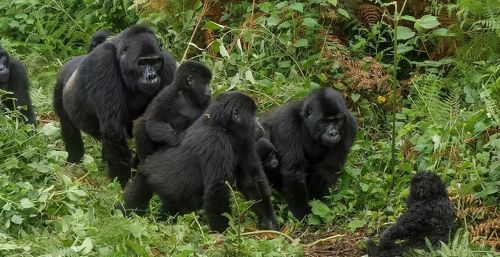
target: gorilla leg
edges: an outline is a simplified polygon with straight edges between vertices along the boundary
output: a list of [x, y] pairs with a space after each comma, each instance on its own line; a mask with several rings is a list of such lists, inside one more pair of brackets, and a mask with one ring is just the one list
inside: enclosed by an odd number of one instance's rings
[[204, 193], [204, 208], [209, 224], [210, 228], [218, 232], [222, 233], [228, 226], [228, 219], [221, 214], [226, 213], [231, 214], [230, 205], [230, 193], [228, 187], [224, 182], [220, 182], [207, 188]]
[[150, 201], [153, 195], [153, 193], [150, 189], [147, 183], [147, 180], [145, 176], [139, 173], [130, 180], [126, 187], [124, 191], [124, 207], [127, 212], [130, 211], [134, 212], [141, 216], [143, 215], [147, 209]]
[[138, 159], [140, 164], [144, 161], [147, 156], [154, 152], [154, 144], [149, 137], [147, 132], [146, 131], [146, 123], [145, 118], [141, 117], [135, 121], [134, 128], [134, 137], [136, 149], [136, 156]]
[[329, 193], [329, 189], [335, 181], [336, 175], [331, 173], [331, 172], [326, 170], [322, 170], [320, 171], [314, 172], [309, 179], [308, 178], [307, 185], [308, 195], [310, 199], [319, 199], [323, 197]]
[[108, 166], [108, 174], [111, 179], [117, 178], [123, 189], [131, 177], [131, 167], [130, 162], [131, 156], [128, 147], [125, 132], [119, 139], [107, 137], [106, 135], [103, 135], [102, 144], [102, 153], [103, 159], [107, 162]]
[[82, 138], [80, 130], [75, 126], [73, 124], [68, 115], [64, 109], [62, 99], [62, 95], [63, 85], [59, 81], [56, 85], [54, 96], [54, 105], [55, 111], [60, 120], [61, 132], [65, 147], [65, 149], [68, 153], [67, 161], [71, 163], [75, 163], [79, 162], [82, 158], [84, 154], [84, 147]]
[[253, 210], [257, 215], [260, 222], [260, 227], [266, 229], [278, 230], [278, 226], [275, 214], [271, 202], [271, 193], [268, 182], [265, 175], [261, 172], [258, 176], [253, 178], [249, 176], [243, 172], [240, 172], [237, 179], [238, 190], [242, 192], [244, 196], [248, 199], [255, 201], [254, 205], [252, 207]]
[[283, 188], [285, 193], [285, 197], [287, 201], [289, 208], [293, 215], [299, 219], [303, 219], [310, 211], [310, 208], [308, 204], [308, 200], [309, 200], [307, 192], [306, 179], [305, 174], [301, 172], [298, 172], [294, 174], [283, 174]]

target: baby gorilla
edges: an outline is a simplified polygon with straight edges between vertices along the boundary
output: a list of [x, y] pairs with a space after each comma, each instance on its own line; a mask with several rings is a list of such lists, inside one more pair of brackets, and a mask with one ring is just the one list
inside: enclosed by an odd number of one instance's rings
[[210, 102], [211, 92], [209, 84], [212, 78], [211, 72], [205, 65], [191, 60], [180, 65], [175, 74], [173, 83], [169, 86], [165, 87], [151, 102], [142, 117], [136, 120], [134, 126], [134, 136], [136, 144], [137, 156], [140, 162], [144, 161], [146, 157], [150, 155], [163, 146], [175, 147], [182, 141], [182, 134], [203, 112]]
[[270, 201], [270, 189], [256, 152], [254, 137], [256, 123], [255, 118], [256, 104], [250, 97], [238, 92], [227, 92], [220, 95], [209, 106], [205, 114], [196, 120], [194, 124], [187, 129], [186, 134], [180, 146], [157, 152], [147, 158], [139, 168], [139, 172], [130, 182], [124, 191], [125, 209], [135, 211], [141, 214], [147, 208], [153, 192], [159, 195], [166, 214], [186, 213], [200, 208], [204, 209], [211, 229], [220, 232], [224, 231], [228, 226], [228, 219], [221, 214], [230, 212], [230, 191], [226, 181], [231, 184], [236, 183], [236, 188], [241, 191], [246, 198], [256, 201], [253, 208], [259, 218], [261, 227], [268, 229], [277, 229], [276, 217]]
[[[417, 173], [411, 181], [410, 192], [407, 202], [407, 209], [405, 213], [399, 217], [396, 223], [392, 225], [380, 234], [380, 243], [378, 247], [371, 239], [367, 240], [369, 256], [380, 257], [387, 257], [400, 256], [405, 252], [413, 248], [426, 248], [425, 238], [428, 238], [434, 247], [438, 247], [440, 241], [446, 242], [450, 232], [453, 228], [455, 216], [455, 212], [447, 194], [446, 187], [437, 175], [432, 173]], [[395, 243], [396, 240], [405, 240], [400, 243]]]

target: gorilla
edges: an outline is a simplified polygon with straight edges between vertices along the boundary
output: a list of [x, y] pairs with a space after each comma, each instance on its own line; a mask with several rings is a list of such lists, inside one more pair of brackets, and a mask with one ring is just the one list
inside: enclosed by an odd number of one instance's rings
[[210, 82], [212, 78], [212, 72], [204, 65], [195, 61], [187, 61], [179, 66], [175, 73], [174, 80], [172, 84], [162, 90], [151, 102], [142, 116], [134, 122], [134, 137], [136, 145], [136, 151], [139, 162], [143, 162], [145, 158], [153, 153], [159, 148], [168, 146], [173, 147], [178, 146], [182, 138], [182, 133], [200, 116], [207, 107], [210, 101], [211, 95]]
[[[426, 243], [425, 238], [428, 238], [431, 243], [434, 247], [439, 247], [440, 241], [447, 242], [450, 233], [454, 226], [455, 212], [447, 193], [446, 188], [440, 178], [435, 174], [422, 172], [417, 174], [411, 179], [410, 192], [406, 202], [407, 208], [406, 212], [398, 218], [396, 223], [392, 225], [380, 234], [380, 243], [378, 247], [371, 239], [367, 240], [369, 256], [380, 257], [389, 257], [400, 256], [408, 250], [418, 248], [422, 249], [426, 247]], [[404, 240], [397, 244], [396, 240]]]
[[123, 188], [130, 177], [130, 153], [127, 143], [127, 137], [131, 135], [133, 120], [142, 114], [149, 103], [163, 87], [172, 82], [176, 66], [175, 60], [161, 50], [160, 44], [153, 31], [148, 27], [141, 25], [135, 25], [128, 28], [115, 37], [100, 44], [86, 56], [73, 58], [62, 67], [54, 91], [54, 109], [60, 120], [62, 136], [68, 156], [67, 161], [73, 163], [80, 161], [84, 153], [84, 147], [80, 130], [102, 141], [102, 155], [108, 166], [108, 174], [111, 179], [117, 178]]
[[260, 221], [260, 227], [268, 229], [277, 229], [277, 220], [270, 199], [270, 189], [255, 149], [254, 135], [256, 123], [255, 116], [256, 106], [254, 101], [248, 96], [238, 92], [227, 92], [221, 94], [210, 104], [205, 113], [200, 117], [187, 129], [185, 137], [179, 146], [159, 151], [148, 157], [140, 167], [138, 173], [127, 186], [124, 193], [124, 209], [143, 214], [148, 205], [153, 193], [159, 194], [165, 214], [187, 213], [203, 207], [211, 229], [222, 233], [228, 226], [228, 219], [221, 214], [230, 212], [230, 189], [226, 183], [235, 184], [237, 189], [247, 198], [257, 202], [252, 206]]
[[[332, 184], [336, 181], [339, 172], [346, 159], [355, 138], [357, 123], [353, 115], [347, 109], [342, 94], [330, 88], [322, 88], [311, 93], [304, 99], [300, 101], [294, 101], [284, 105], [264, 118], [262, 124], [268, 134], [267, 139], [275, 146], [279, 164], [277, 168], [271, 169], [266, 169], [269, 181], [275, 186], [283, 190], [290, 210], [297, 219], [303, 219], [310, 211], [308, 201], [313, 198], [321, 198], [327, 194]], [[262, 141], [258, 141], [257, 149], [262, 146]]]
[[97, 30], [92, 36], [87, 48], [87, 53], [89, 53], [95, 48], [99, 45], [104, 42], [114, 34], [108, 30]]
[[0, 47], [0, 89], [11, 92], [13, 95], [13, 99], [2, 99], [0, 106], [3, 105], [12, 110], [16, 109], [19, 106], [25, 106], [19, 110], [26, 118], [27, 123], [32, 124], [36, 122], [29, 92], [29, 84], [27, 72], [21, 61], [18, 60], [10, 56], [4, 48]]

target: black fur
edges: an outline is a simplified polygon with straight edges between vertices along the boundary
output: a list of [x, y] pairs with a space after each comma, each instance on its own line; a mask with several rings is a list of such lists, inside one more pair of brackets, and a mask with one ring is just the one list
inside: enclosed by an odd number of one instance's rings
[[134, 122], [134, 136], [136, 144], [137, 155], [140, 162], [160, 148], [169, 146], [173, 147], [178, 145], [182, 139], [182, 135], [187, 128], [202, 114], [209, 104], [211, 95], [210, 84], [212, 77], [211, 71], [204, 65], [198, 62], [193, 61], [189, 61], [180, 65], [176, 71], [173, 83], [169, 86], [163, 89], [152, 101], [142, 116]]
[[132, 210], [142, 214], [147, 207], [153, 192], [159, 195], [164, 209], [167, 214], [184, 213], [203, 208], [208, 219], [211, 229], [220, 232], [224, 231], [228, 225], [228, 219], [221, 214], [230, 212], [230, 191], [226, 183], [236, 184], [237, 189], [243, 193], [245, 197], [257, 201], [253, 206], [263, 228], [277, 229], [277, 221], [270, 200], [270, 190], [265, 175], [262, 170], [254, 145], [255, 115], [256, 105], [250, 97], [238, 92], [228, 92], [220, 95], [208, 107], [206, 113], [187, 129], [185, 137], [181, 144], [177, 147], [158, 152], [148, 157], [133, 180], [127, 185], [124, 195], [126, 210]]
[[162, 52], [159, 42], [152, 30], [142, 25], [134, 25], [115, 37], [102, 43], [87, 55], [76, 57], [64, 65], [60, 72], [54, 92], [54, 107], [61, 123], [61, 131], [66, 150], [68, 154], [68, 162], [79, 162], [84, 154], [83, 142], [80, 132], [81, 130], [102, 141], [102, 150], [103, 158], [107, 162], [110, 178], [117, 178], [123, 187], [130, 177], [130, 153], [127, 143], [127, 138], [131, 133], [132, 124], [133, 120], [143, 113], [146, 107], [156, 94], [165, 86], [172, 82], [176, 67], [173, 59]]
[[323, 88], [310, 93], [305, 99], [286, 104], [264, 118], [262, 124], [272, 144], [276, 147], [279, 163], [279, 168], [266, 170], [270, 182], [279, 188], [283, 189], [291, 212], [299, 219], [303, 218], [311, 211], [307, 201], [313, 198], [321, 198], [327, 194], [332, 184], [336, 181], [339, 172], [346, 159], [355, 138], [357, 127], [356, 121], [352, 114], [347, 110], [344, 100], [340, 93], [330, 88]]
[[256, 133], [255, 137], [256, 145], [256, 150], [259, 157], [265, 170], [276, 169], [279, 165], [276, 148], [274, 146], [269, 140], [266, 133], [264, 128], [258, 123], [259, 126], [256, 127]]
[[89, 53], [95, 48], [99, 45], [104, 42], [114, 34], [108, 30], [97, 30], [92, 36], [87, 48], [87, 53]]
[[25, 106], [19, 110], [26, 118], [28, 124], [35, 124], [36, 121], [29, 92], [29, 84], [27, 72], [22, 62], [10, 56], [4, 48], [0, 47], [0, 89], [11, 92], [13, 95], [12, 100], [8, 99], [0, 99], [3, 105], [12, 110], [16, 109], [19, 106]]
[[[450, 233], [454, 226], [455, 214], [452, 204], [448, 196], [445, 185], [436, 174], [430, 173], [417, 173], [411, 181], [410, 194], [407, 200], [407, 211], [399, 217], [396, 223], [392, 225], [380, 234], [380, 243], [378, 246], [369, 238], [367, 242], [368, 244], [369, 256], [380, 257], [389, 257], [400, 256], [405, 252], [411, 249], [421, 249], [426, 248], [425, 238], [428, 238], [434, 247], [438, 247], [440, 241], [447, 242]], [[402, 242], [396, 243], [396, 240], [403, 240]]]

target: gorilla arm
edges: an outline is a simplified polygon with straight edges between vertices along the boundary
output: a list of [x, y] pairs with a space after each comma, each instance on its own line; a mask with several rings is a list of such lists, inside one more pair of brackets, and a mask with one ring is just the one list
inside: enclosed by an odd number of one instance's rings
[[153, 142], [158, 143], [164, 144], [168, 145], [172, 147], [178, 146], [180, 144], [180, 140], [175, 131], [169, 123], [158, 120], [154, 120], [150, 119], [145, 121], [147, 126], [145, 126], [146, 132]]
[[[85, 81], [86, 85], [90, 85], [89, 92], [98, 118], [102, 142], [102, 155], [108, 165], [108, 171], [110, 178], [117, 178], [123, 188], [125, 186], [131, 174], [130, 159], [130, 152], [127, 143], [127, 104], [124, 99], [127, 99], [122, 81], [119, 65], [116, 60], [115, 53], [116, 49], [110, 44], [105, 44], [93, 50], [82, 63], [79, 69], [84, 74], [95, 74]], [[107, 85], [104, 87], [99, 87], [99, 85]]]

